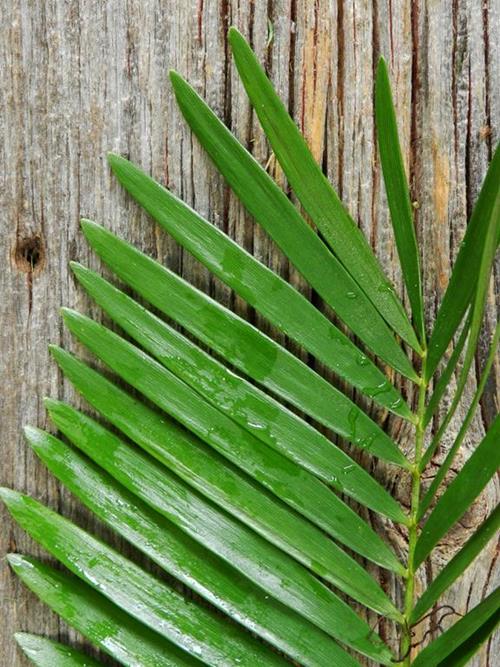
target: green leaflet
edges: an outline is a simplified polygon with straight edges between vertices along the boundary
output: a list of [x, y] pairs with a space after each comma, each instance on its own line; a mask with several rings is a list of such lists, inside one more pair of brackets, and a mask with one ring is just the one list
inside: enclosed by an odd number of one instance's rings
[[389, 328], [365, 293], [343, 265], [333, 254], [301, 216], [296, 208], [274, 181], [223, 124], [191, 87], [176, 72], [171, 72], [171, 80], [179, 107], [188, 123], [211, 158], [248, 211], [273, 239], [308, 282], [343, 321], [375, 354], [403, 375], [415, 381], [418, 377], [410, 362], [393, 336]]
[[25, 633], [15, 633], [15, 639], [25, 654], [33, 663], [39, 667], [101, 667], [102, 663], [95, 660], [87, 655], [68, 646], [36, 635]]
[[74, 311], [63, 309], [64, 320], [69, 329], [83, 344], [127, 382], [167, 413], [238, 467], [256, 480], [277, 497], [336, 539], [367, 558], [397, 572], [403, 569], [396, 556], [368, 524], [319, 480], [275, 450], [271, 449], [214, 407], [182, 381], [141, 350], [101, 325]]
[[[430, 340], [427, 364], [427, 378], [431, 377], [462, 319], [476, 289], [481, 261], [488, 230], [492, 226], [497, 227], [500, 213], [500, 146], [497, 146], [471, 217], [458, 255], [454, 265], [450, 280], [441, 304]], [[498, 242], [498, 229], [494, 244], [496, 248]]]
[[[45, 432], [30, 428], [26, 432], [31, 446], [53, 473], [97, 516], [173, 576], [237, 621], [302, 664], [331, 666], [332, 655], [337, 664], [351, 667], [357, 664], [325, 634], [255, 586], [245, 577], [182, 532], [174, 523], [166, 520], [83, 456]], [[338, 616], [332, 618], [332, 626], [338, 625], [337, 633], [345, 641], [356, 644], [375, 659], [379, 659], [383, 652], [375, 649], [372, 641], [359, 642], [359, 638], [370, 634], [370, 627], [344, 603], [345, 619]], [[101, 457], [111, 456], [111, 449], [104, 438], [100, 438], [98, 426], [92, 433], [92, 441], [101, 451]], [[385, 648], [385, 660], [390, 659], [390, 654]], [[55, 410], [65, 409], [60, 404]]]
[[462, 667], [470, 663], [469, 662], [494, 632], [500, 623], [500, 610], [493, 614], [465, 641], [458, 645], [458, 647], [443, 660], [439, 663], [439, 667]]
[[496, 356], [500, 334], [500, 322], [497, 326], [486, 362], [483, 370], [482, 375], [466, 415], [452, 446], [448, 452], [445, 460], [441, 463], [437, 472], [419, 506], [418, 519], [422, 518], [429, 507], [448, 471], [451, 467], [454, 459], [463, 441], [474, 416], [478, 405], [483, 393], [493, 365]]
[[411, 305], [414, 320], [422, 342], [425, 338], [425, 330], [419, 254], [413, 219], [413, 213], [408, 183], [405, 172], [398, 135], [397, 124], [386, 61], [381, 57], [377, 69], [376, 80], [375, 109], [378, 144], [388, 203], [399, 256], [405, 283]]
[[[294, 356], [239, 317], [184, 281], [173, 273], [95, 223], [84, 221], [81, 225], [89, 244], [117, 275], [154, 306], [180, 324], [250, 377], [315, 419], [360, 447], [368, 449], [374, 455], [406, 468], [411, 465], [392, 440], [359, 407]], [[379, 395], [390, 389], [388, 382], [364, 392]]]
[[[348, 338], [294, 288], [258, 261], [213, 225], [202, 218], [189, 207], [131, 163], [120, 156], [110, 155], [108, 159], [113, 171], [122, 185], [175, 239], [272, 323], [324, 363], [338, 375], [364, 392], [381, 385], [387, 382], [386, 377], [367, 356], [362, 353]], [[395, 413], [407, 419], [412, 417], [410, 409], [393, 386], [388, 386], [387, 392], [374, 395], [374, 399]]]
[[257, 438], [311, 472], [324, 481], [374, 510], [402, 523], [407, 523], [407, 518], [399, 504], [358, 464], [319, 432], [275, 400], [245, 380], [237, 376], [186, 338], [92, 271], [73, 263], [72, 268], [78, 279], [92, 297], [112, 318], [119, 325], [147, 351], [156, 357], [163, 365], [189, 385], [213, 405], [249, 431]]
[[[465, 651], [472, 657], [471, 646], [467, 641], [479, 632], [482, 642], [486, 638], [481, 630], [486, 624], [488, 632], [492, 631], [500, 619], [500, 589], [497, 589], [429, 645], [420, 653], [412, 664], [412, 667], [436, 667], [444, 665], [455, 667], [457, 663], [450, 659], [453, 654], [461, 660]], [[481, 645], [475, 640], [474, 651]]]
[[415, 605], [410, 622], [412, 624], [416, 623], [434, 604], [456, 579], [461, 576], [476, 557], [496, 534], [500, 526], [500, 506], [497, 506], [490, 515], [479, 527], [467, 542], [440, 572], [434, 580], [425, 591]]
[[415, 550], [415, 568], [420, 565], [439, 541], [457, 520], [462, 516], [495, 473], [500, 465], [500, 449], [498, 445], [500, 433], [500, 415], [497, 416], [486, 435], [441, 497], [424, 525]]
[[424, 427], [427, 427], [439, 405], [442, 398], [448, 386], [454, 371], [457, 365], [469, 333], [470, 325], [470, 317], [467, 317], [458, 340], [442, 373], [435, 385], [434, 390], [426, 408], [424, 419]]
[[479, 338], [487, 296], [497, 243], [498, 236], [500, 232], [500, 194], [497, 198], [496, 205], [487, 225], [486, 235], [481, 252], [479, 267], [471, 311], [470, 326], [466, 349], [462, 366], [458, 380], [455, 394], [451, 405], [436, 435], [426, 451], [421, 463], [421, 470], [427, 465], [436, 449], [458, 406], [464, 391], [468, 377], [469, 371], [473, 363]]
[[13, 570], [21, 579], [39, 598], [96, 646], [129, 667], [134, 667], [139, 664], [143, 667], [199, 667], [203, 664], [131, 617], [76, 577], [54, 569], [32, 558], [16, 554], [6, 556]]
[[[97, 373], [61, 349], [53, 349], [52, 353], [66, 376], [87, 401], [116, 427], [205, 496], [209, 498], [275, 545], [325, 579], [368, 607], [397, 620], [401, 620], [401, 615], [366, 570], [357, 563], [331, 541], [324, 541], [311, 524], [302, 522], [299, 517], [256, 487], [191, 434], [134, 399]], [[71, 421], [71, 409], [64, 405], [64, 420], [54, 414], [53, 404], [49, 403], [51, 415], [59, 427], [78, 445], [82, 446], [81, 439], [88, 429], [88, 419], [81, 415]], [[259, 563], [269, 562], [273, 569], [280, 571], [280, 560], [272, 558], [267, 551]], [[186, 490], [176, 495], [169, 512], [176, 512], [181, 499], [186, 497]], [[131, 489], [138, 495], [150, 491], [143, 484]], [[223, 554], [228, 547], [223, 539], [217, 545], [217, 553]], [[251, 571], [251, 562], [244, 561], [241, 569], [246, 573]], [[234, 552], [230, 551], [227, 562], [239, 562]], [[190, 533], [195, 538], [201, 531], [201, 526], [195, 522], [194, 534]], [[302, 609], [305, 605], [294, 602], [294, 609]], [[300, 576], [295, 570], [288, 582]], [[191, 509], [191, 504], [181, 506], [184, 512]], [[141, 467], [130, 467], [136, 476]], [[161, 466], [160, 477], [167, 474], [167, 470]], [[239, 534], [236, 544], [245, 544]], [[161, 492], [167, 497], [169, 485]], [[265, 580], [273, 581], [265, 570]], [[213, 539], [204, 544], [209, 549]], [[71, 429], [68, 433], [68, 410]], [[80, 427], [82, 418], [85, 422], [85, 428]], [[200, 515], [204, 517], [208, 510], [204, 509]], [[313, 598], [321, 598], [316, 590]], [[251, 545], [249, 554], [256, 548]], [[150, 499], [140, 496], [150, 504]]]
[[284, 661], [238, 627], [223, 620], [192, 601], [187, 602], [181, 595], [105, 544], [30, 497], [8, 489], [0, 489], [0, 496], [12, 515], [23, 529], [76, 575], [93, 587], [126, 612], [188, 653], [210, 665], [224, 667], [229, 664], [254, 665], [281, 665]]
[[347, 212], [310, 152], [304, 139], [279, 98], [252, 51], [242, 36], [234, 27], [229, 30], [229, 38], [238, 71], [247, 93], [274, 152], [296, 195], [343, 265], [361, 287], [382, 316], [398, 334], [417, 350], [421, 349], [404, 310], [363, 235]]

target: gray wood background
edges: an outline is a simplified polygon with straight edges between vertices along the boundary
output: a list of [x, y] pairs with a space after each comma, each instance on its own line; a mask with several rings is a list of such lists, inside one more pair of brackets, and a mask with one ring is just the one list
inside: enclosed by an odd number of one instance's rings
[[[283, 258], [244, 214], [185, 127], [176, 108], [166, 74], [172, 67], [184, 74], [279, 182], [284, 182], [252, 114], [230, 58], [224, 35], [232, 23], [249, 37], [315, 152], [397, 285], [401, 286], [375, 149], [372, 96], [374, 65], [381, 52], [389, 61], [405, 153], [411, 173], [419, 240], [422, 246], [428, 317], [432, 320], [498, 134], [500, 95], [499, 39], [500, 1], [496, 0], [129, 0], [0, 0], [1, 324], [1, 482], [29, 493], [97, 533], [111, 538], [54, 480], [26, 447], [21, 430], [24, 424], [48, 426], [42, 402], [45, 394], [78, 402], [47, 354], [48, 341], [76, 348], [61, 324], [57, 309], [66, 304], [100, 316], [76, 287], [67, 267], [70, 259], [99, 267], [83, 242], [78, 223], [80, 216], [91, 217], [111, 228], [218, 298], [246, 314], [246, 308], [138, 211], [110, 176], [104, 157], [108, 149], [126, 154], [277, 271], [308, 292]], [[81, 640], [21, 586], [1, 560], [0, 663], [6, 667], [26, 665], [11, 636], [16, 629], [31, 630], [80, 644]], [[461, 613], [473, 606], [495, 586], [496, 545], [492, 543], [446, 598]], [[492, 483], [471, 511], [443, 543], [422, 576], [421, 588], [498, 501], [499, 486]], [[496, 410], [496, 383], [492, 378], [464, 448], [464, 457], [482, 434]], [[2, 511], [0, 551], [40, 552]], [[487, 323], [467, 394], [473, 393], [495, 317], [492, 287]], [[494, 665], [500, 653], [499, 641], [490, 641], [473, 665]], [[378, 475], [404, 499], [408, 484], [380, 468]], [[404, 552], [404, 536], [387, 528], [389, 538]], [[405, 440], [399, 423], [386, 418], [388, 429]], [[386, 588], [400, 594], [391, 578], [378, 574]], [[391, 641], [393, 627], [382, 624], [380, 632]], [[431, 626], [420, 627], [417, 641], [427, 629], [437, 633], [436, 618]], [[456, 421], [444, 443], [450, 443]]]

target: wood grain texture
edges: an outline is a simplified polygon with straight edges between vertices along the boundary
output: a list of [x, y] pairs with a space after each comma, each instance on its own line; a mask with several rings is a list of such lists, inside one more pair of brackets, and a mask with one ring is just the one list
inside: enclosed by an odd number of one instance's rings
[[[64, 304], [101, 316], [82, 294], [68, 271], [68, 260], [76, 259], [95, 268], [100, 266], [84, 244], [78, 225], [80, 216], [93, 217], [268, 331], [268, 325], [147, 219], [113, 181], [104, 158], [108, 150], [124, 153], [317, 302], [294, 270], [236, 202], [182, 122], [168, 83], [167, 70], [173, 67], [185, 76], [282, 185], [286, 185], [255, 120], [233, 66], [224, 35], [233, 23], [249, 38], [314, 151], [400, 290], [402, 286], [376, 152], [372, 100], [374, 67], [380, 53], [389, 61], [405, 158], [410, 172], [418, 236], [423, 255], [427, 317], [432, 322], [498, 133], [500, 109], [499, 0], [126, 0], [0, 0], [0, 76], [1, 324], [1, 483], [27, 492], [114, 543], [118, 542], [93, 520], [46, 471], [25, 446], [21, 430], [25, 423], [48, 426], [41, 399], [45, 394], [80, 403], [47, 356], [48, 341], [77, 349], [63, 328], [57, 311]], [[0, 569], [2, 619], [0, 623], [0, 664], [6, 667], [26, 665], [11, 636], [18, 629], [34, 631], [80, 644], [81, 640], [21, 586], [1, 560]], [[444, 600], [462, 614], [477, 603], [497, 583], [496, 544], [492, 543]], [[456, 529], [445, 540], [423, 573], [419, 590], [455, 551], [498, 500], [499, 484], [492, 483]], [[498, 409], [497, 384], [493, 377], [462, 451], [467, 456]], [[16, 551], [40, 554], [36, 546], [8, 519], [2, 507], [0, 554]], [[467, 387], [467, 399], [473, 393], [496, 315], [493, 284], [477, 363]], [[403, 501], [407, 498], [408, 483], [380, 467], [376, 473]], [[500, 650], [497, 636], [471, 664], [492, 667]], [[438, 615], [419, 627], [415, 640], [438, 633]], [[438, 456], [448, 447], [467, 406], [465, 399]], [[399, 422], [381, 414], [389, 430], [404, 441], [407, 435]], [[381, 525], [397, 548], [405, 552], [404, 535]], [[401, 594], [392, 578], [375, 573], [398, 600]], [[379, 631], [392, 642], [394, 628], [383, 622]]]

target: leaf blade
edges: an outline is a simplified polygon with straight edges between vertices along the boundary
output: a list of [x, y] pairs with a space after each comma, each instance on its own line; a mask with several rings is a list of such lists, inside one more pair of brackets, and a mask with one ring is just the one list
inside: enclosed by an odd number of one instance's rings
[[352, 274], [381, 314], [397, 333], [418, 351], [420, 346], [401, 304], [392, 289], [388, 289], [388, 281], [365, 238], [347, 212], [330, 184], [315, 161], [298, 129], [274, 90], [252, 51], [242, 36], [234, 27], [229, 30], [229, 38], [238, 72], [273, 150], [298, 198], [343, 264]]
[[447, 564], [427, 588], [417, 602], [412, 613], [410, 624], [417, 622], [433, 605], [450, 585], [460, 576], [495, 535], [500, 527], [500, 506], [497, 506], [486, 520], [477, 529], [467, 542]]
[[[492, 225], [497, 225], [500, 214], [500, 144], [496, 149], [477, 200], [459, 252], [453, 268], [452, 274], [440, 307], [430, 339], [427, 366], [427, 378], [431, 377], [462, 319], [471, 301], [476, 285], [484, 245], [488, 228]], [[495, 241], [495, 246], [498, 242], [498, 235]]]
[[444, 480], [465, 437], [474, 416], [487, 383], [496, 355], [500, 333], [500, 322], [496, 328], [485, 365], [478, 385], [464, 419], [457, 435], [445, 459], [441, 464], [425, 495], [419, 504], [418, 513], [419, 520], [423, 516], [431, 504], [440, 486]]
[[425, 329], [419, 253], [415, 231], [409, 188], [402, 157], [387, 65], [384, 59], [380, 58], [377, 68], [375, 94], [375, 110], [378, 144], [388, 203], [399, 256], [405, 283], [411, 305], [413, 317], [420, 335], [421, 343], [425, 338]]
[[[457, 385], [456, 391], [451, 405], [436, 435], [423, 456], [420, 464], [421, 470], [426, 466], [438, 445], [458, 406], [466, 386], [469, 371], [473, 363], [479, 339], [487, 298], [488, 288], [490, 281], [500, 229], [500, 190], [492, 214], [485, 225], [486, 232], [480, 255], [479, 266], [471, 311], [469, 332], [465, 354]], [[498, 328], [495, 336], [498, 336]]]
[[486, 435], [441, 497], [424, 525], [422, 532], [417, 542], [415, 552], [415, 566], [418, 567], [425, 559], [433, 548], [451, 527], [464, 513], [496, 472], [500, 464], [500, 449], [498, 445], [498, 438], [500, 434], [500, 415], [498, 415]]
[[21, 648], [26, 656], [38, 667], [53, 667], [55, 664], [58, 667], [98, 667], [103, 665], [89, 656], [71, 647], [40, 636], [22, 632], [19, 632], [14, 635], [17, 643]]

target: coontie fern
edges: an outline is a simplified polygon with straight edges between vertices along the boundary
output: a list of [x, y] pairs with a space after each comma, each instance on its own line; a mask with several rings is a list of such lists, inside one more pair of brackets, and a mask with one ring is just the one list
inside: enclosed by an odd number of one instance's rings
[[[306, 666], [352, 667], [364, 656], [378, 665], [465, 665], [494, 630], [499, 619], [500, 593], [495, 591], [426, 646], [413, 646], [413, 628], [422, 622], [498, 530], [500, 513], [496, 508], [418, 598], [415, 585], [416, 572], [493, 477], [500, 462], [498, 417], [445, 491], [443, 485], [478, 405], [497, 349], [498, 327], [478, 386], [460, 430], [428, 490], [421, 487], [422, 475], [440, 444], [461, 399], [476, 354], [500, 226], [500, 152], [496, 151], [477, 201], [433, 327], [426, 321], [417, 241], [386, 66], [382, 59], [377, 69], [375, 107], [379, 152], [395, 239], [411, 313], [409, 317], [366, 240], [327, 181], [247, 43], [234, 28], [229, 37], [238, 72], [276, 158], [309, 221], [179, 74], [171, 73], [172, 87], [187, 123], [242, 204], [345, 327], [340, 328], [293, 287], [129, 161], [111, 154], [108, 162], [120, 183], [163, 229], [270, 323], [342, 380], [345, 393], [259, 329], [95, 222], [82, 220], [82, 231], [93, 250], [120, 280], [155, 312], [81, 264], [71, 265], [78, 281], [123, 334], [116, 333], [82, 314], [64, 308], [63, 319], [70, 332], [121, 380], [117, 383], [61, 348], [50, 348], [65, 377], [101, 417], [99, 421], [63, 402], [47, 399], [47, 411], [65, 440], [27, 426], [27, 441], [46, 466], [98, 518], [197, 596], [188, 602], [178, 590], [36, 500], [7, 488], [0, 495], [18, 523], [64, 566], [61, 570], [19, 553], [8, 556], [13, 570], [35, 594], [97, 647], [125, 665], [279, 665], [291, 661]], [[405, 473], [412, 479], [409, 510], [326, 432]], [[35, 665], [97, 665], [96, 660], [46, 638], [20, 633], [17, 641]], [[407, 423], [415, 435], [409, 455], [347, 392], [351, 388]], [[404, 561], [348, 500], [400, 526], [409, 539]], [[402, 605], [389, 598], [363, 562], [374, 563], [399, 580], [404, 594]], [[400, 647], [389, 647], [363, 614], [363, 607], [399, 627]], [[428, 434], [453, 373], [459, 378], [450, 405], [433, 438]], [[414, 405], [409, 405], [392, 380], [395, 374], [404, 379]]]

